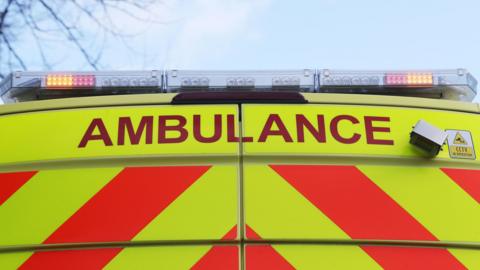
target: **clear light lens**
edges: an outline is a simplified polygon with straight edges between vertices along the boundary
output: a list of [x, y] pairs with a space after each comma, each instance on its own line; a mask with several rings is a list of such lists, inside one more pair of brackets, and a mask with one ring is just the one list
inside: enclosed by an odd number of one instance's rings
[[208, 86], [209, 84], [209, 79], [204, 77], [205, 78], [201, 78], [200, 83], [201, 86]]
[[255, 80], [254, 78], [246, 77], [230, 77], [226, 79], [226, 83], [227, 87], [237, 87], [235, 86], [242, 87], [253, 87], [255, 84]]
[[315, 86], [315, 70], [311, 69], [301, 69], [299, 70], [268, 70], [250, 71], [246, 70], [232, 71], [216, 71], [194, 70], [167, 70], [165, 74], [165, 87], [167, 92], [195, 91], [195, 87], [207, 89], [213, 91], [239, 91], [255, 89], [261, 91], [273, 90], [276, 91], [289, 91], [314, 92]]
[[333, 86], [352, 86], [367, 85], [374, 86], [378, 85], [380, 80], [379, 77], [375, 76], [330, 76], [322, 78], [322, 85]]
[[205, 77], [183, 77], [181, 80], [181, 86], [186, 87], [208, 87], [209, 83], [209, 79]]
[[160, 87], [158, 79], [152, 78], [153, 79], [133, 77], [132, 78], [128, 77], [105, 77], [101, 79], [96, 79], [102, 82], [99, 84], [104, 87], [148, 87], [146, 86], [156, 87], [154, 86]]
[[299, 86], [300, 82], [300, 79], [297, 77], [283, 76], [281, 77], [274, 77], [272, 80], [272, 85], [275, 86]]
[[196, 87], [201, 86], [200, 83], [200, 79], [195, 77], [191, 79], [191, 85]]

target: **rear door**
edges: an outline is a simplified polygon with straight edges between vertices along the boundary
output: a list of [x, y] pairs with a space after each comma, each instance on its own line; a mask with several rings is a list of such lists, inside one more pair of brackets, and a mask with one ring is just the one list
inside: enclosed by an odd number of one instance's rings
[[0, 116], [0, 254], [0, 269], [102, 269], [239, 269], [240, 256], [238, 227], [239, 211], [239, 178], [238, 107], [234, 105], [202, 106], [125, 106], [98, 108], [79, 108], [19, 113]]
[[314, 104], [294, 105], [251, 105], [242, 105], [243, 135], [244, 230], [246, 239], [245, 258], [246, 269], [476, 269], [480, 269], [480, 164], [474, 155], [458, 157], [452, 154], [448, 146], [434, 159], [427, 158], [409, 143], [409, 132], [420, 118], [445, 130], [458, 131], [473, 142], [471, 151], [475, 153], [474, 146], [480, 145], [479, 115], [475, 114], [435, 110], [371, 106]]

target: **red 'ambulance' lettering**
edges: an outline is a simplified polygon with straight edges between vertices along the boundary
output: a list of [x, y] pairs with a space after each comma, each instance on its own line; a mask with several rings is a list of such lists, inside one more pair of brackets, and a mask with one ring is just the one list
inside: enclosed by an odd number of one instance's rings
[[[185, 128], [187, 121], [185, 117], [178, 115], [168, 115], [164, 116], [159, 116], [158, 125], [159, 123], [158, 132], [158, 144], [167, 143], [180, 143], [186, 140], [188, 136], [188, 132]], [[174, 132], [179, 135], [176, 137], [167, 137], [167, 130], [170, 133]], [[167, 125], [167, 121], [171, 123], [173, 121], [177, 121], [176, 125]]]
[[373, 122], [375, 121], [382, 122], [389, 122], [391, 118], [387, 117], [365, 116], [364, 119], [365, 123], [365, 127], [367, 144], [391, 145], [395, 144], [394, 143], [393, 140], [377, 139], [374, 138], [374, 132], [382, 132], [387, 133], [391, 132], [389, 127], [379, 127], [373, 126]]
[[[227, 141], [230, 142], [240, 142], [240, 138], [236, 136], [235, 131], [236, 120], [234, 115], [229, 114], [228, 116], [227, 114]], [[242, 137], [242, 142], [253, 142], [253, 137], [245, 136]]]
[[[202, 135], [201, 128], [201, 116], [199, 115], [194, 115], [193, 118], [193, 134], [195, 139], [200, 142], [205, 143], [212, 143], [217, 141], [221, 138], [222, 134], [222, 115], [216, 115], [218, 114], [214, 115], [214, 124], [213, 126], [214, 130], [213, 135], [209, 137], [205, 137]], [[203, 125], [206, 126], [208, 125]]]
[[326, 141], [324, 116], [322, 115], [317, 115], [317, 127], [314, 127], [312, 123], [308, 121], [308, 120], [304, 115], [298, 114], [296, 116], [297, 142], [303, 142], [305, 141], [304, 136], [304, 129], [306, 128], [313, 137], [320, 143], [325, 143]]
[[[271, 114], [268, 118], [261, 133], [259, 137], [258, 142], [264, 142], [267, 140], [268, 136], [282, 136], [285, 142], [293, 142], [293, 140], [287, 129], [278, 114]], [[272, 129], [274, 123], [277, 127], [278, 128], [276, 130]]]
[[[380, 139], [381, 135], [390, 134], [390, 127], [386, 126], [390, 123], [390, 117], [370, 116], [363, 116], [364, 133], [358, 133], [361, 121], [353, 115], [336, 115], [327, 123], [324, 115], [320, 114], [316, 115], [316, 121], [312, 121], [313, 117], [309, 119], [303, 114], [295, 114], [295, 126], [289, 126], [290, 132], [285, 124], [279, 114], [270, 114], [266, 120], [256, 142], [265, 143], [272, 135], [288, 143], [294, 142], [291, 132], [296, 133], [296, 142], [302, 143], [306, 141], [305, 137], [307, 133], [319, 143], [327, 143], [327, 128], [334, 140], [343, 144], [355, 144], [364, 136], [367, 144], [374, 145], [393, 145], [395, 141], [388, 139]], [[235, 115], [229, 114], [225, 115], [219, 114], [213, 115], [213, 119], [207, 119], [196, 113], [190, 120], [181, 115], [158, 115], [157, 144], [183, 143], [190, 136], [199, 143], [213, 143], [222, 140], [225, 133], [227, 142], [243, 142], [247, 143], [256, 141], [253, 136], [238, 137], [237, 121]], [[143, 116], [135, 127], [130, 117], [118, 117], [117, 145], [125, 145], [127, 140], [132, 145], [137, 145], [141, 143], [143, 137], [145, 137], [144, 142], [148, 145], [153, 143], [155, 121], [153, 116]], [[77, 147], [84, 148], [91, 141], [101, 141], [106, 146], [113, 146], [111, 137], [102, 119], [96, 118], [91, 122]]]
[[350, 115], [340, 115], [333, 118], [330, 124], [330, 130], [332, 135], [338, 142], [346, 144], [352, 144], [357, 142], [361, 137], [361, 135], [357, 133], [355, 133], [350, 137], [344, 137], [339, 133], [338, 126], [340, 121], [345, 120], [349, 121], [353, 124], [357, 124], [360, 122], [356, 118]]
[[131, 145], [139, 144], [143, 133], [146, 128], [145, 143], [148, 144], [152, 144], [153, 127], [153, 123], [154, 119], [153, 116], [146, 116], [142, 117], [138, 127], [136, 131], [135, 131], [130, 117], [119, 117], [118, 134], [117, 145], [125, 145], [125, 130], [127, 130]]
[[[111, 139], [103, 122], [101, 118], [96, 118], [92, 120], [92, 121], [87, 129], [87, 130], [82, 138], [80, 143], [78, 147], [82, 148], [86, 147], [87, 143], [92, 140], [102, 140], [105, 146], [112, 146], [113, 144]], [[99, 134], [94, 135], [94, 133], [97, 128], [99, 133]]]

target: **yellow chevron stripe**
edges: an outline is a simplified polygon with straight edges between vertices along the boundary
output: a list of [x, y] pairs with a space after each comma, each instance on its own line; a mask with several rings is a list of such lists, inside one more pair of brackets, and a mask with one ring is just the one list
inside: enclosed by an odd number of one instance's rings
[[[220, 239], [237, 224], [238, 197], [237, 190], [237, 167], [233, 166], [214, 166], [209, 170], [166, 209], [141, 231], [133, 240], [144, 240], [169, 239], [173, 240], [184, 239]], [[112, 267], [127, 265], [134, 263], [139, 255], [136, 249], [124, 249], [112, 260], [108, 266], [113, 265]], [[188, 257], [182, 258], [186, 264], [190, 258], [190, 263], [194, 263], [204, 255], [210, 247], [203, 247], [196, 249]], [[141, 255], [143, 259], [150, 261], [158, 267], [163, 263], [153, 251], [147, 254]]]
[[[39, 244], [47, 238], [65, 221], [122, 169], [118, 168], [101, 168], [83, 169], [55, 170], [48, 170], [39, 172], [7, 200], [0, 208], [0, 220], [5, 221], [0, 223], [0, 245]], [[0, 260], [0, 269], [6, 269], [5, 263], [19, 266], [31, 253], [21, 253], [12, 260]]]
[[313, 270], [322, 269], [349, 269], [383, 269], [374, 260], [364, 254], [357, 251], [361, 248], [354, 246], [340, 246], [330, 245], [326, 246], [316, 245], [273, 245], [272, 247], [285, 258], [297, 269]]
[[174, 270], [178, 269], [181, 270], [188, 269], [194, 265], [212, 246], [164, 246], [160, 247], [125, 248], [121, 254], [128, 254], [128, 260], [125, 256], [121, 260], [115, 259], [108, 264], [104, 269], [107, 270], [119, 270], [126, 269], [124, 270], [139, 269], [163, 269]]
[[0, 269], [5, 270], [11, 270], [18, 269], [19, 266], [29, 257], [34, 253], [32, 252], [17, 252], [13, 253], [0, 253]]
[[351, 239], [346, 234], [311, 203], [268, 166], [262, 165], [247, 165], [245, 168], [245, 213], [246, 223], [264, 239], [280, 238], [291, 239], [329, 238], [346, 239]]
[[450, 252], [461, 261], [464, 265], [468, 267], [469, 270], [480, 270], [480, 250], [459, 249], [449, 249]]
[[[360, 166], [359, 169], [388, 194], [423, 225], [434, 235], [440, 240], [457, 241], [480, 241], [480, 205], [463, 190], [458, 186], [447, 176], [437, 168], [378, 166]], [[470, 261], [468, 257], [463, 258], [463, 253], [454, 254], [457, 258], [468, 267], [470, 267]]]

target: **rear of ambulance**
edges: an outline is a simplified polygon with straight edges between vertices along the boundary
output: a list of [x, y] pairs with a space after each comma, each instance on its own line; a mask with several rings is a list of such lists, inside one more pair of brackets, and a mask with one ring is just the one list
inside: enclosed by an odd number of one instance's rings
[[16, 72], [0, 84], [0, 94], [7, 105], [0, 106], [0, 269], [374, 269], [480, 269], [480, 164], [475, 146], [480, 145], [480, 112], [478, 104], [470, 103], [476, 92], [476, 80], [466, 70], [375, 72], [316, 70], [282, 71], [184, 71], [180, 70], [129, 72]]

